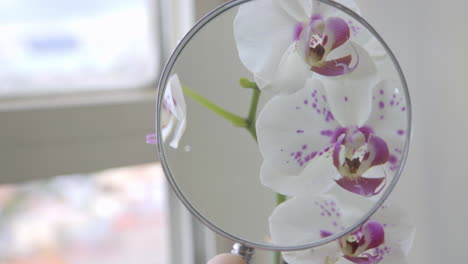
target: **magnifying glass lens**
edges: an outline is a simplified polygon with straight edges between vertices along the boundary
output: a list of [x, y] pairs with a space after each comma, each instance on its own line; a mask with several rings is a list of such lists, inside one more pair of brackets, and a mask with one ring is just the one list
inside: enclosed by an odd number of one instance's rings
[[404, 77], [393, 54], [376, 32], [357, 13], [355, 5], [348, 9], [334, 2], [324, 0], [296, 1], [244, 0], [229, 2], [202, 19], [182, 40], [171, 57], [160, 80], [157, 113], [158, 150], [166, 174], [174, 190], [191, 212], [206, 225], [220, 234], [248, 246], [274, 250], [297, 250], [321, 245], [359, 228], [382, 203], [396, 184], [406, 157], [410, 132], [410, 102]]

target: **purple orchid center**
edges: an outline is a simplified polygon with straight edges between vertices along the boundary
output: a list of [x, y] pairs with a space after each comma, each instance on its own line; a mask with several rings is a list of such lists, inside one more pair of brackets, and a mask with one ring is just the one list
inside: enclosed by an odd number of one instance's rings
[[371, 249], [377, 248], [383, 244], [385, 240], [385, 234], [383, 225], [376, 221], [369, 221], [361, 226], [358, 230], [343, 238], [339, 240], [339, 243], [345, 258], [357, 264], [375, 264], [380, 262], [384, 257], [378, 254], [375, 256], [365, 252]]
[[360, 127], [352, 126], [335, 130], [333, 137], [334, 142], [333, 157], [333, 163], [342, 178], [335, 180], [340, 186], [354, 193], [365, 196], [372, 196], [377, 194], [383, 189], [385, 182], [385, 177], [373, 178], [366, 178], [361, 176], [372, 167], [384, 164], [388, 161], [390, 156], [387, 144], [384, 140], [376, 136], [371, 128], [366, 126]]
[[[361, 225], [359, 229], [339, 239], [338, 240], [344, 258], [356, 264], [376, 264], [383, 260], [384, 253], [379, 250], [374, 250], [374, 255], [370, 254], [368, 250], [377, 249], [385, 243], [385, 237], [384, 226], [380, 223], [376, 221], [369, 221], [362, 225]], [[332, 232], [324, 230], [320, 231], [322, 238], [327, 237], [333, 234]]]
[[349, 25], [342, 19], [338, 17], [332, 17], [325, 19], [319, 15], [313, 15], [310, 20], [307, 26], [303, 25], [306, 23], [298, 23], [294, 29], [294, 41], [303, 41], [304, 49], [304, 57], [306, 62], [311, 68], [311, 70], [319, 74], [327, 76], [338, 76], [350, 73], [357, 67], [358, 60], [351, 66], [353, 55], [349, 54], [340, 58], [330, 59], [327, 58], [329, 53], [345, 44], [350, 38], [350, 32]]

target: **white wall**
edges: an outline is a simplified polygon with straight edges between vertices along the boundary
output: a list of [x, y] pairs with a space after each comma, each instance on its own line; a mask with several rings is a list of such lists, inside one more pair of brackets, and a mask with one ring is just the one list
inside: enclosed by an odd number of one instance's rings
[[468, 2], [461, 0], [444, 1], [400, 0], [385, 1], [381, 0], [360, 0], [364, 15], [385, 39], [396, 54], [406, 74], [412, 98], [414, 128], [410, 153], [406, 169], [392, 197], [407, 209], [413, 217], [418, 231], [409, 263], [468, 263], [468, 257], [465, 250], [468, 218], [468, 212], [465, 208], [468, 201], [468, 174], [466, 170], [465, 152], [468, 146], [468, 140], [465, 136], [468, 132], [467, 112], [465, 101], [468, 95], [464, 78], [467, 69], [465, 62], [468, 58], [468, 32], [466, 28], [466, 13]]

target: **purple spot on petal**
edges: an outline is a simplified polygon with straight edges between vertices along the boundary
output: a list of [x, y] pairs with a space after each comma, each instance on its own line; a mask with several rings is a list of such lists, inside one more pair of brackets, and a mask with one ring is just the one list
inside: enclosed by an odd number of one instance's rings
[[308, 104], [308, 100], [305, 100], [303, 101], [306, 106]]
[[332, 111], [328, 111], [326, 115], [325, 121], [328, 122], [334, 120], [334, 117], [332, 113], [330, 112]]
[[403, 111], [406, 111], [406, 107], [402, 107], [401, 110], [401, 111], [405, 112]]
[[346, 102], [348, 102], [348, 97], [346, 95], [344, 98], [345, 103]]
[[384, 94], [384, 90], [382, 89], [381, 88], [379, 92], [382, 96]]
[[315, 151], [310, 154], [310, 159], [313, 159], [317, 154], [317, 152]]
[[324, 230], [320, 230], [320, 236], [323, 238], [325, 238], [330, 236], [334, 233]]
[[300, 134], [305, 132], [303, 131], [305, 130], [296, 130], [296, 133]]
[[381, 120], [385, 119], [384, 118], [384, 115], [382, 115], [378, 118]]
[[380, 101], [379, 104], [379, 108], [382, 109], [386, 106], [385, 105], [383, 101]]
[[390, 155], [389, 160], [388, 159], [389, 163], [390, 163], [394, 165], [397, 163], [397, 157], [394, 155]]
[[405, 131], [401, 129], [397, 131], [397, 134], [401, 136], [405, 134]]
[[312, 106], [314, 108], [318, 107], [317, 106], [316, 103], [313, 103]]
[[326, 136], [332, 136], [334, 133], [334, 131], [330, 130], [322, 130], [320, 133], [321, 135]]

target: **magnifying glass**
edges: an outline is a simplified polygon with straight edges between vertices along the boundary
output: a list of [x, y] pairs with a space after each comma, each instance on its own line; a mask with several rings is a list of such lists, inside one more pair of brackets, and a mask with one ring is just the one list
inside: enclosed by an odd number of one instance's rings
[[404, 76], [394, 55], [373, 28], [353, 11], [336, 2], [325, 0], [294, 1], [238, 0], [224, 4], [199, 21], [179, 44], [170, 58], [160, 79], [156, 123], [158, 149], [163, 168], [174, 191], [191, 213], [215, 232], [240, 244], [247, 253], [252, 248], [279, 251], [288, 251], [319, 247], [357, 229], [379, 208], [397, 183], [407, 155], [411, 126], [410, 100]]

